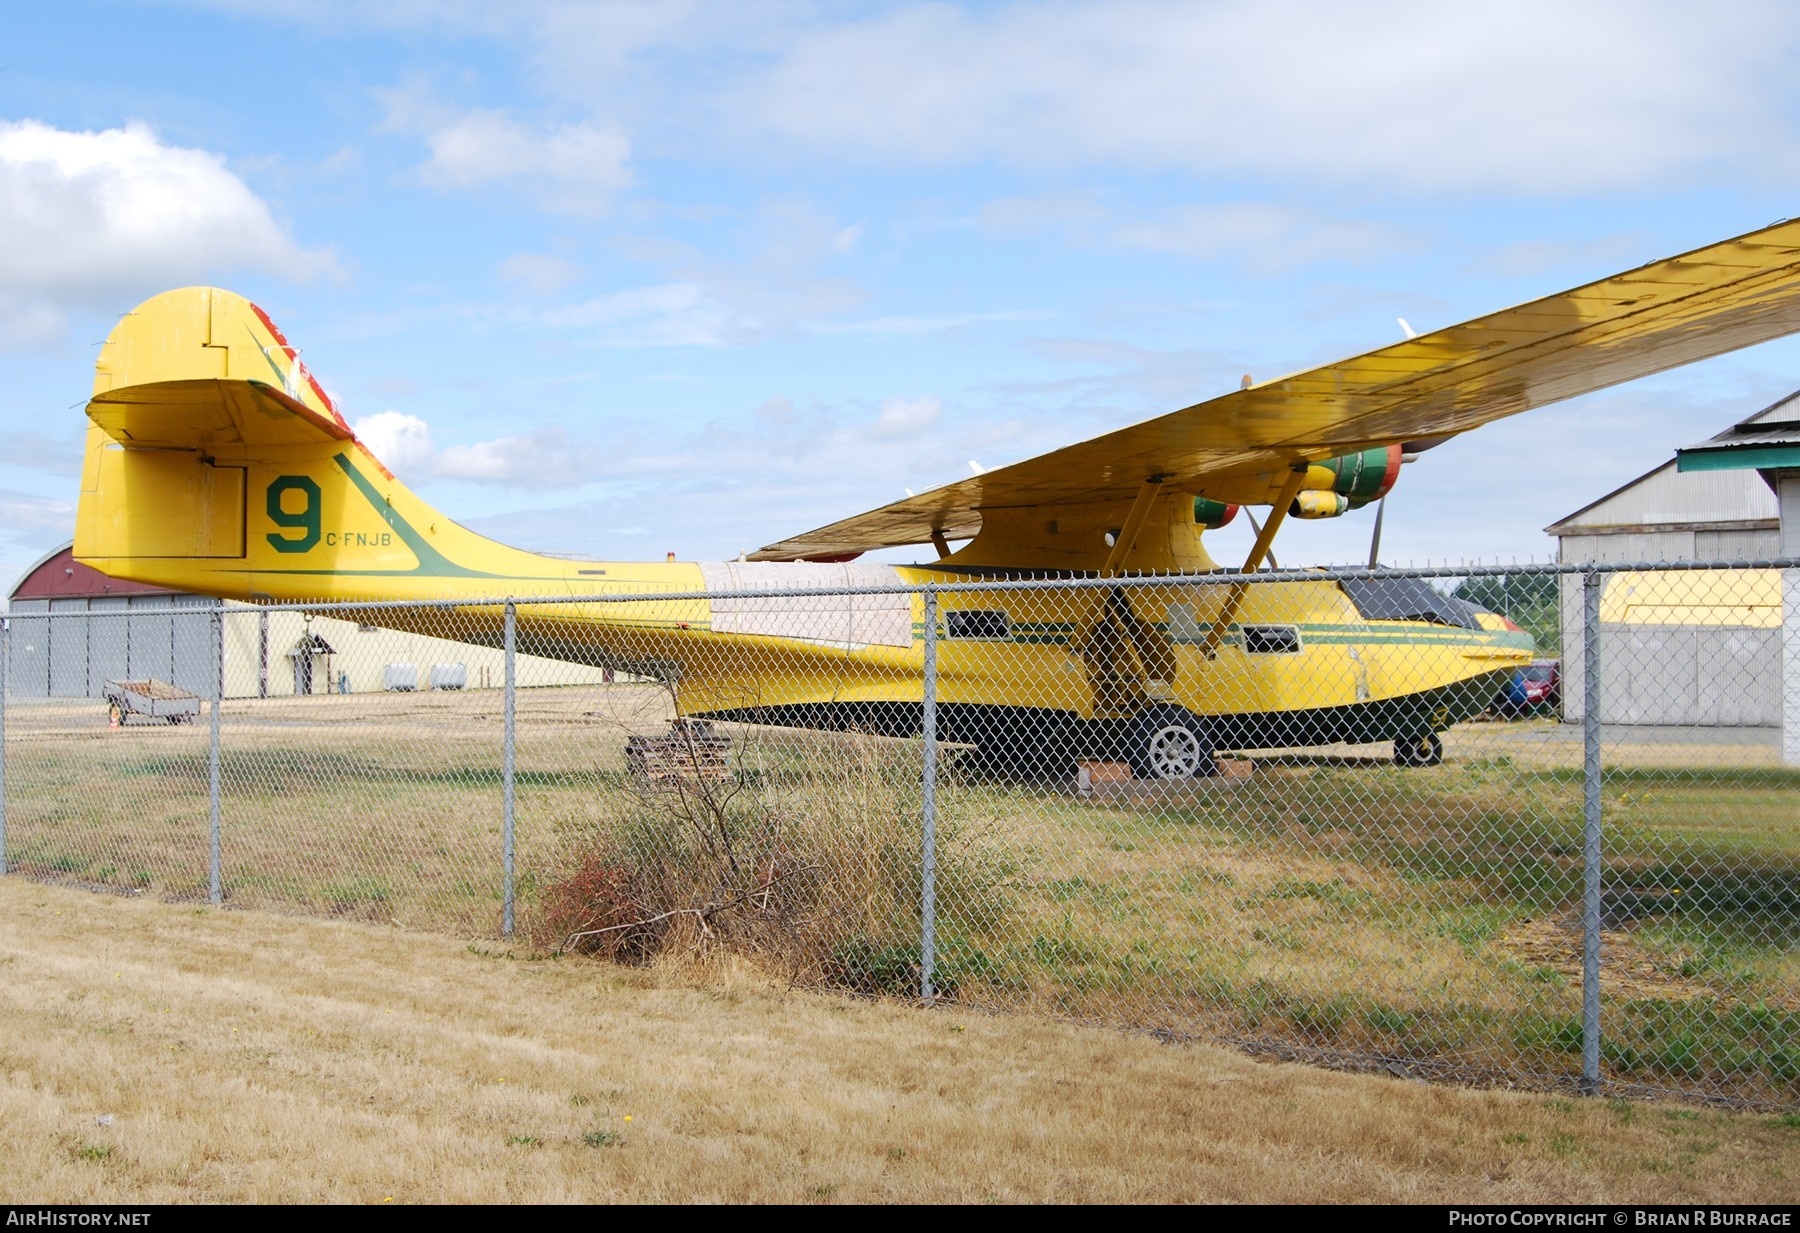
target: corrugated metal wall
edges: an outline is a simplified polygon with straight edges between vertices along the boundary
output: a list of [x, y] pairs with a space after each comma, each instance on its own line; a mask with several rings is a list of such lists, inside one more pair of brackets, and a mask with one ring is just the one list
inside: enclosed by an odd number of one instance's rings
[[[212, 652], [209, 612], [213, 600], [187, 595], [154, 594], [84, 598], [16, 599], [11, 604], [10, 692], [16, 697], [101, 697], [105, 680], [154, 678], [209, 697], [216, 667]], [[405, 653], [428, 676], [432, 666], [458, 665], [468, 688], [491, 688], [502, 679], [504, 658], [501, 650], [416, 635], [400, 635], [322, 616], [310, 619], [296, 611], [263, 612], [228, 604], [223, 635], [226, 698], [257, 697], [266, 683], [267, 693], [281, 697], [298, 692], [291, 648], [310, 632], [320, 634], [339, 652], [328, 684], [322, 660], [312, 687], [320, 694], [346, 687], [359, 692], [381, 690], [383, 663], [366, 649], [378, 641], [387, 651]], [[521, 656], [539, 684], [600, 684], [605, 677], [601, 668]], [[45, 619], [47, 610], [86, 614], [86, 619]], [[265, 621], [268, 635], [265, 661], [262, 635]]]
[[[9, 683], [11, 693], [23, 697], [100, 697], [106, 679], [157, 678], [204, 696], [211, 694], [218, 667], [212, 653], [208, 612], [191, 607], [209, 602], [183, 596], [147, 595], [13, 601], [10, 608], [12, 635]], [[88, 613], [87, 620], [49, 620], [37, 615], [47, 611]]]

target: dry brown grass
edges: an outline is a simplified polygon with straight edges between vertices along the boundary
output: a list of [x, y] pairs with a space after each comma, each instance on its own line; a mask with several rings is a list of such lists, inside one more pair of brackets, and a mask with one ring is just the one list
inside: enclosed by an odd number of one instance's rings
[[633, 972], [586, 960], [535, 961], [384, 927], [96, 895], [0, 878], [0, 1110], [12, 1201], [1022, 1201], [1793, 1201], [1800, 1196], [1800, 1127], [1790, 1119], [1464, 1090], [1255, 1062], [1223, 1051], [1020, 1017], [993, 1017], [781, 990], [748, 976], [713, 973], [709, 991], [670, 973]]
[[[1448, 734], [1456, 758], [1431, 772], [1398, 771], [1373, 747], [1261, 760], [1253, 778], [1136, 802], [1079, 801], [1056, 784], [994, 782], [961, 773], [951, 757], [939, 784], [938, 985], [965, 1003], [1176, 1033], [1451, 1066], [1466, 1077], [1510, 1072], [1547, 1085], [1569, 1082], [1579, 1066], [1579, 905], [1580, 747], [1559, 724], [1469, 724]], [[225, 707], [222, 878], [231, 907], [308, 913], [491, 938], [500, 920], [500, 718], [495, 691], [239, 701]], [[1674, 910], [1627, 916], [1608, 937], [1604, 1066], [1617, 1081], [1737, 1095], [1797, 1108], [1800, 951], [1795, 945], [1796, 781], [1765, 769], [1661, 766], [1667, 748], [1622, 741], [1606, 787], [1609, 884]], [[900, 993], [913, 989], [918, 746], [878, 739], [728, 726], [745, 780], [739, 804], [802, 823], [807, 857], [849, 890], [857, 912], [781, 904], [789, 934], [748, 937], [773, 974]], [[15, 705], [8, 714], [9, 859], [34, 878], [142, 890], [147, 897], [203, 902], [207, 886], [204, 727], [109, 730], [91, 702]], [[670, 698], [650, 685], [520, 691], [517, 865], [520, 927], [562, 940], [554, 927], [555, 885], [622, 844], [656, 856], [654, 813], [623, 771], [625, 734], [665, 732]], [[679, 898], [612, 923], [694, 905]], [[885, 767], [873, 794], [857, 765]], [[1682, 745], [1691, 760], [1732, 747]]]

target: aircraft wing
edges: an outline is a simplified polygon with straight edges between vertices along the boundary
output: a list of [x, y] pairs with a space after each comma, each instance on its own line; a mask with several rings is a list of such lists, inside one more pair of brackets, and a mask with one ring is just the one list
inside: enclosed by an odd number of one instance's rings
[[749, 559], [777, 561], [850, 555], [878, 548], [974, 536], [986, 509], [1129, 501], [1147, 479], [1160, 477], [1166, 489], [1204, 491], [1208, 481], [1284, 470], [1298, 460], [1319, 461], [1366, 447], [1452, 435], [1519, 412], [1800, 331], [1800, 221], [1784, 223], [1329, 365], [1240, 390], [1064, 448], [950, 484], [764, 547]]

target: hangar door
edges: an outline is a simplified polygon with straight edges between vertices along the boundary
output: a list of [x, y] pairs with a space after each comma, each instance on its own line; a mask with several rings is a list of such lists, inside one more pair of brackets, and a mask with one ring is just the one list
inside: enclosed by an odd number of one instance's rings
[[1720, 726], [1778, 726], [1780, 721], [1780, 630], [1658, 625], [1602, 628], [1602, 717], [1608, 723]]
[[[145, 595], [14, 601], [10, 611], [11, 638], [7, 680], [10, 694], [20, 697], [100, 697], [106, 680], [155, 678], [207, 697], [212, 692], [219, 668], [212, 650], [208, 601], [189, 596]], [[56, 620], [42, 614], [57, 613]]]

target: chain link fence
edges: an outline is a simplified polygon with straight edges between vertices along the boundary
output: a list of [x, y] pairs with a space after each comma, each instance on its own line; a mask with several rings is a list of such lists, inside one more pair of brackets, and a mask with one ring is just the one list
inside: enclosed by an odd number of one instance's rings
[[[1713, 568], [1609, 566], [1018, 580], [938, 573], [922, 587], [421, 604], [200, 607], [142, 629], [120, 614], [16, 613], [8, 621], [0, 853], [12, 875], [177, 900], [347, 917], [644, 963], [725, 948], [795, 981], [1219, 1040], [1261, 1053], [1452, 1080], [1800, 1106], [1800, 591], [1782, 563]], [[94, 678], [96, 664], [171, 663], [185, 679]], [[46, 660], [84, 648], [82, 672]], [[52, 697], [61, 678], [90, 696]]]

